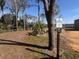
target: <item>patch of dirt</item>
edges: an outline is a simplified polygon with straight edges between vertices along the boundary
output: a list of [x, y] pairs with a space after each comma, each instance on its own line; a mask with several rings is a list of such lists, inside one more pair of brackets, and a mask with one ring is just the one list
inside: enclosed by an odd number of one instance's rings
[[[19, 44], [23, 44], [18, 42], [22, 42], [22, 39], [28, 37], [26, 34], [27, 34], [27, 31], [17, 31], [15, 32], [11, 32], [1, 33], [0, 36], [0, 59], [28, 59], [27, 56], [28, 58], [31, 54], [30, 51], [27, 51], [24, 46], [20, 46]], [[29, 53], [30, 53], [30, 55], [26, 54]], [[29, 59], [31, 59], [30, 57]], [[33, 57], [32, 56], [32, 58], [33, 58]]]
[[68, 42], [69, 42], [68, 45], [70, 45], [72, 48], [73, 49], [79, 52], [79, 31], [65, 31], [60, 35], [63, 35]]
[[[47, 43], [47, 40], [45, 39], [43, 39], [39, 37], [33, 37], [29, 38], [31, 37], [27, 35], [27, 32], [29, 31], [17, 31], [15, 32], [11, 32], [1, 33], [0, 36], [0, 59], [35, 59], [40, 58], [46, 56], [46, 57], [49, 56], [46, 52], [47, 52], [47, 47], [45, 47], [46, 45], [45, 40]], [[26, 39], [28, 40], [23, 40]]]
[[[42, 51], [43, 50], [38, 48], [46, 48], [42, 46], [48, 46], [46, 45], [48, 42], [46, 39], [46, 38], [42, 40], [42, 38], [38, 37], [31, 37], [31, 38], [27, 35], [26, 35], [28, 31], [15, 31], [17, 32], [13, 32], [1, 33], [0, 36], [0, 59], [37, 59], [39, 57], [45, 55], [43, 56], [48, 55], [47, 53], [49, 52], [45, 52], [48, 50], [44, 51], [46, 50]], [[64, 31], [60, 34], [65, 37], [64, 40], [69, 42], [68, 43], [67, 45], [73, 47], [71, 48], [79, 52], [79, 32], [77, 31]], [[27, 38], [27, 41], [21, 39], [26, 38]], [[27, 43], [25, 42], [31, 42], [31, 44]], [[37, 48], [32, 48], [34, 47], [39, 47]], [[37, 44], [39, 45], [34, 45]]]
[[26, 36], [27, 32], [28, 31], [17, 31], [15, 32], [11, 32], [1, 33], [0, 35], [0, 39], [22, 39], [28, 36], [27, 34]]

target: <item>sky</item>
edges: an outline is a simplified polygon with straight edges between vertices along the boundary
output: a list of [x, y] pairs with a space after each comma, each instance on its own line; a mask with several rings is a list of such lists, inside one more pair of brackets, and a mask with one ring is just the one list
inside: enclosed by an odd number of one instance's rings
[[[79, 0], [57, 0], [57, 4], [59, 7], [60, 12], [59, 12], [61, 16], [62, 14], [63, 20], [63, 21], [65, 24], [74, 23], [74, 19], [75, 20], [79, 18]], [[30, 15], [37, 16], [37, 10], [38, 12], [37, 7], [29, 7], [31, 8], [26, 8], [25, 14], [26, 13]], [[43, 5], [41, 4], [40, 8], [41, 6], [40, 11], [42, 14], [43, 8], [42, 10], [43, 6], [42, 8]], [[8, 13], [10, 11], [6, 9], [4, 12], [4, 13]], [[23, 14], [19, 13], [19, 17], [20, 16]], [[1, 10], [0, 12], [0, 17], [1, 15]], [[33, 1], [32, 3], [34, 3]]]
[[62, 15], [64, 22], [65, 23], [69, 24], [70, 23], [74, 23], [74, 20], [79, 19], [79, 0], [57, 0], [57, 4], [59, 5], [60, 14]]

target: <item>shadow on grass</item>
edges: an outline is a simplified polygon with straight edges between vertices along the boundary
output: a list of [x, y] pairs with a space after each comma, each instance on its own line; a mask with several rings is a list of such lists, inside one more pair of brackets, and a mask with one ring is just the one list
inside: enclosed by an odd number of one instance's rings
[[38, 53], [48, 56], [50, 56], [51, 58], [51, 56], [45, 53], [41, 52], [28, 48], [25, 49], [27, 50]]
[[41, 59], [57, 59], [51, 56], [46, 53], [45, 53], [38, 51], [28, 48], [25, 49], [28, 50], [32, 52], [35, 52], [41, 54], [45, 56], [46, 56], [48, 57], [38, 58]]
[[[48, 47], [46, 46], [42, 46], [38, 45], [25, 42], [22, 42], [11, 40], [0, 39], [0, 45], [12, 45], [23, 46], [36, 48], [43, 49], [48, 49]], [[39, 58], [42, 59], [56, 59], [54, 58], [46, 53], [45, 53], [31, 49], [27, 48], [24, 49], [28, 50], [32, 52], [35, 52], [49, 57]]]
[[42, 46], [34, 44], [29, 43], [25, 42], [27, 43], [23, 42], [16, 41], [10, 40], [0, 39], [0, 46], [1, 44], [4, 45], [11, 45], [24, 46], [31, 47], [43, 49], [48, 49], [48, 47], [46, 46]]
[[56, 59], [58, 58], [50, 57], [47, 57], [43, 58], [39, 58], [42, 59]]

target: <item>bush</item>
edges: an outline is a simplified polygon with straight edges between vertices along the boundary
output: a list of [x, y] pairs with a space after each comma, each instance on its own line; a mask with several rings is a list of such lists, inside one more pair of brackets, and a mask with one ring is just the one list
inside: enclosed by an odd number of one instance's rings
[[35, 35], [40, 34], [43, 28], [44, 28], [44, 24], [40, 23], [42, 22], [38, 22], [34, 24], [32, 29], [33, 31], [33, 35]]

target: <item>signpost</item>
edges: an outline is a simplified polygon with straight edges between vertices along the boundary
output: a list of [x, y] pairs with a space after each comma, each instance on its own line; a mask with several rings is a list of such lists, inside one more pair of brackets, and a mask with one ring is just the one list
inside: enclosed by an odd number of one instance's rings
[[59, 58], [60, 52], [60, 35], [63, 24], [62, 21], [63, 23], [62, 17], [61, 19], [60, 17], [56, 19], [56, 23], [57, 33], [57, 53], [56, 58], [59, 59], [61, 58]]
[[17, 18], [18, 22], [20, 19], [21, 18]]

